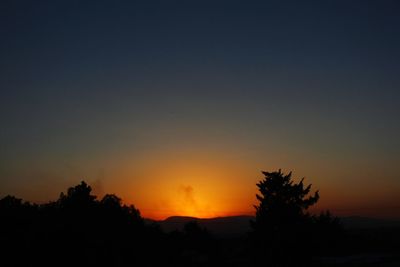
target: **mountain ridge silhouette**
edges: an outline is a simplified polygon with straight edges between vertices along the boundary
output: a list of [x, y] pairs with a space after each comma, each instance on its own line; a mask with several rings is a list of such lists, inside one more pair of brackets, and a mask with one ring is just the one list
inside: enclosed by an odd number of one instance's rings
[[[146, 223], [156, 223], [160, 225], [163, 230], [167, 232], [178, 231], [182, 231], [185, 224], [192, 221], [196, 221], [201, 227], [205, 228], [215, 235], [225, 237], [231, 237], [243, 235], [251, 230], [249, 221], [254, 219], [256, 217], [249, 215], [223, 216], [208, 218], [201, 218], [189, 216], [184, 216], [174, 215], [162, 220], [145, 219]], [[400, 227], [400, 220], [396, 219], [386, 219], [358, 216], [345, 216], [339, 218], [345, 228], [364, 228], [368, 229], [371, 228], [385, 228]]]

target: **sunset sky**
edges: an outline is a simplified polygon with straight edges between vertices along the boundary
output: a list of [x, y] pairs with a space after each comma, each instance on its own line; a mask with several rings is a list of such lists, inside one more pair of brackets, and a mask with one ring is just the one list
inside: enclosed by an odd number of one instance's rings
[[134, 204], [145, 217], [160, 219], [173, 215], [208, 217], [244, 214], [254, 214], [256, 183], [263, 178], [261, 171], [292, 171], [296, 180], [305, 177], [322, 196], [315, 210], [328, 209], [340, 216], [355, 215], [392, 218], [400, 218], [400, 1], [371, 1], [366, 0], [310, 1], [84, 1], [38, 1], [6, 0], [0, 3], [0, 198], [9, 194], [38, 203], [57, 199], [61, 192], [83, 180], [92, 185], [95, 194], [116, 193], [125, 203]]

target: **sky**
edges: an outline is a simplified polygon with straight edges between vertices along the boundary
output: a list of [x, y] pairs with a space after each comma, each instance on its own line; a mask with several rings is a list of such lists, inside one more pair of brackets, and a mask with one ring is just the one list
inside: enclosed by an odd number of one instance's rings
[[261, 171], [292, 171], [296, 181], [304, 176], [322, 196], [314, 210], [328, 209], [340, 216], [356, 215], [400, 219], [400, 3], [394, 0], [374, 1], [222, 1], [38, 1], [6, 0], [0, 2], [0, 197], [11, 194], [29, 201], [41, 203], [57, 199], [61, 192], [83, 180], [91, 184], [94, 193], [100, 197], [107, 193], [117, 194], [126, 203], [135, 205], [145, 217], [160, 219], [173, 215], [208, 217], [244, 214], [254, 214], [256, 183], [263, 178]]

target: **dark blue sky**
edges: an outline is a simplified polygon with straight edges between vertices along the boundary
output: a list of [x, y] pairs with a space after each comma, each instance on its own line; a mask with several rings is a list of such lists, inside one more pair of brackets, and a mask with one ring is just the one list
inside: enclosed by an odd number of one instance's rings
[[[196, 159], [196, 155], [209, 155], [213, 162], [237, 168], [238, 182], [253, 189], [259, 170], [283, 168], [316, 180], [315, 184], [326, 192], [326, 205], [338, 209], [365, 210], [374, 205], [373, 210], [387, 209], [391, 215], [400, 211], [395, 204], [400, 194], [400, 104], [400, 5], [398, 1], [85, 1], [0, 1], [0, 123], [0, 194], [12, 193], [31, 200], [46, 200], [82, 177], [92, 181], [101, 180], [106, 190], [111, 189], [133, 201], [140, 202], [120, 188], [129, 181], [135, 186], [143, 185], [147, 166], [176, 157]], [[365, 183], [365, 191], [353, 193], [350, 188]]]

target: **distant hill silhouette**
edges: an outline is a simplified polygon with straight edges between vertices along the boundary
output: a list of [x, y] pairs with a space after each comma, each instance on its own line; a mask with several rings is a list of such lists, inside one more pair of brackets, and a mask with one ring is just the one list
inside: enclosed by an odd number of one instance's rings
[[387, 228], [400, 227], [400, 220], [386, 219], [372, 218], [368, 217], [354, 216], [350, 216], [346, 217], [342, 217], [340, 218], [342, 223], [345, 228]]
[[201, 227], [205, 228], [212, 234], [216, 236], [225, 237], [233, 237], [242, 235], [249, 231], [250, 231], [250, 220], [255, 218], [252, 216], [243, 215], [239, 216], [218, 217], [214, 218], [201, 218], [182, 216], [173, 216], [161, 221], [145, 220], [148, 222], [157, 222], [165, 232], [171, 232], [176, 230], [181, 231], [183, 230], [185, 224], [192, 221], [196, 221]]
[[[158, 221], [150, 219], [145, 219], [145, 222], [150, 223], [158, 223], [165, 232], [171, 232], [177, 230], [182, 231], [185, 224], [192, 221], [197, 221], [200, 226], [208, 229], [213, 235], [223, 237], [234, 237], [243, 235], [250, 231], [250, 226], [249, 221], [254, 220], [254, 216], [244, 215], [240, 215], [238, 216], [233, 216], [209, 218], [200, 218], [185, 216], [173, 216], [166, 218], [168, 219]], [[395, 220], [374, 218], [357, 216], [349, 216], [347, 217], [340, 217], [340, 221], [344, 227], [349, 229], [356, 228], [363, 228], [367, 229], [378, 228], [387, 228], [400, 227], [400, 220]]]

